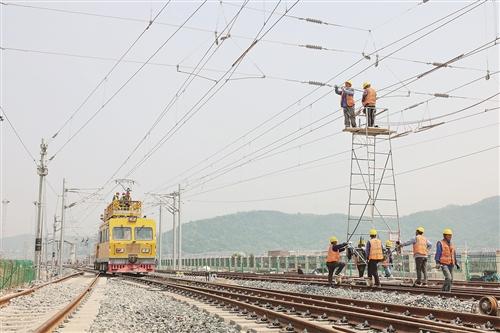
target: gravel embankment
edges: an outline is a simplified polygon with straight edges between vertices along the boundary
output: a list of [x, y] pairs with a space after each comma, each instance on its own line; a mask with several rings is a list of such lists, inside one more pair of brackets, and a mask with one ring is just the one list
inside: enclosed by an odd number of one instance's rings
[[330, 288], [318, 286], [290, 284], [286, 283], [242, 280], [232, 280], [237, 284], [241, 286], [278, 290], [283, 291], [294, 292], [326, 296], [340, 297], [353, 299], [374, 301], [384, 303], [390, 303], [418, 307], [432, 308], [458, 312], [471, 312], [472, 306], [478, 302], [472, 301], [463, 301], [452, 298], [443, 298], [431, 296], [383, 291], [364, 291], [352, 290], [344, 288]]
[[91, 325], [90, 332], [160, 332], [187, 333], [191, 332], [232, 333], [238, 332], [235, 328], [226, 324], [216, 317], [187, 304], [175, 300], [167, 296], [161, 291], [133, 285], [116, 279], [109, 279], [106, 287], [105, 298], [101, 303], [98, 315]]

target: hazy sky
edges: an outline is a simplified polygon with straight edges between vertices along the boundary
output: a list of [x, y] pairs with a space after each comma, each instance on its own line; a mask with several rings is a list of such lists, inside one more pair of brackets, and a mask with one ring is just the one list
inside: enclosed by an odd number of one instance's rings
[[[311, 81], [339, 84], [351, 77], [357, 90], [367, 80], [379, 91], [378, 107], [388, 107], [392, 129], [402, 132], [441, 122], [440, 126], [393, 140], [394, 160], [398, 198], [401, 215], [451, 204], [469, 204], [499, 193], [499, 129], [498, 122], [499, 86], [498, 45], [473, 54], [415, 80], [407, 80], [436, 67], [432, 63], [442, 63], [490, 44], [498, 35], [498, 3], [491, 1], [368, 2], [342, 1], [300, 1], [280, 20], [281, 14], [295, 2], [249, 2], [232, 22], [244, 2], [171, 1], [85, 104], [79, 107], [166, 3], [154, 1], [128, 2], [10, 2], [0, 5], [1, 42], [0, 104], [34, 158], [39, 159], [39, 145], [42, 137], [49, 141], [48, 157], [58, 152], [49, 165], [45, 217], [51, 224], [54, 214], [60, 215], [60, 195], [63, 176], [71, 188], [106, 187], [94, 198], [81, 202], [91, 192], [68, 194], [68, 203], [79, 202], [67, 212], [70, 235], [95, 234], [101, 212], [114, 189], [111, 178], [130, 178], [138, 182], [133, 188], [134, 198], [145, 199], [144, 192], [171, 192], [180, 183], [184, 189], [182, 218], [186, 221], [235, 212], [261, 209], [313, 213], [347, 213], [351, 136], [344, 133], [338, 97], [331, 88], [306, 84]], [[8, 200], [4, 235], [34, 233], [38, 180], [35, 165], [5, 120], [2, 126], [2, 197]], [[192, 69], [202, 60], [203, 69], [179, 91]], [[470, 156], [409, 173], [404, 172], [477, 152]], [[432, 94], [454, 90], [449, 98], [433, 98]], [[168, 110], [151, 132], [147, 133], [164, 110]], [[148, 215], [157, 216], [157, 207], [147, 208]], [[56, 138], [49, 139], [74, 114]], [[142, 64], [164, 44], [157, 54], [141, 69]], [[178, 32], [174, 33], [199, 6], [198, 10]], [[245, 53], [255, 38], [267, 34]], [[312, 23], [305, 18], [321, 20], [324, 24]], [[313, 49], [304, 45], [321, 46], [323, 50]], [[230, 68], [236, 72], [226, 81]], [[257, 127], [282, 110], [277, 117]], [[446, 19], [424, 27], [450, 14]], [[422, 28], [419, 33], [400, 39]], [[364, 60], [362, 53], [373, 55]], [[466, 108], [491, 97], [488, 101]]]

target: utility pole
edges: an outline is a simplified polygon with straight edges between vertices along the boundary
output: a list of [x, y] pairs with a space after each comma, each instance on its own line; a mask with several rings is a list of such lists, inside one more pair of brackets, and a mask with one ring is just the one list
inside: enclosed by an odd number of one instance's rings
[[179, 183], [178, 188], [177, 196], [178, 200], [177, 212], [178, 218], [178, 265], [179, 269], [182, 269], [182, 235], [181, 214], [181, 187]]
[[62, 207], [61, 212], [60, 231], [59, 244], [58, 253], [58, 262], [59, 270], [58, 272], [61, 277], [63, 270], [63, 264], [62, 262], [64, 246], [64, 230], [65, 208], [65, 196], [66, 190], [65, 185], [65, 178], [63, 178], [62, 197]]
[[4, 198], [1, 202], [3, 210], [1, 214], [2, 220], [0, 224], [0, 255], [3, 255], [3, 226], [5, 223], [7, 215], [7, 204], [11, 203], [10, 202], [9, 200], [5, 199]]
[[56, 246], [56, 242], [55, 238], [56, 234], [56, 227], [57, 219], [55, 215], [54, 216], [53, 226], [52, 243], [52, 249], [51, 264], [51, 268], [52, 274], [55, 274], [55, 262]]
[[176, 195], [173, 195], [173, 202], [172, 213], [173, 221], [172, 238], [173, 236], [172, 243], [172, 250], [173, 268], [175, 271], [176, 267], [176, 252], [177, 254], [176, 248], [177, 244], [176, 229]]
[[45, 164], [45, 159], [47, 152], [48, 145], [44, 141], [44, 139], [42, 139], [40, 147], [41, 151], [40, 152], [40, 163], [37, 167], [37, 172], [40, 178], [39, 181], [39, 189], [37, 207], [37, 223], [35, 243], [35, 280], [40, 279], [41, 263], [42, 237], [42, 200], [43, 190], [44, 178], [48, 173], [48, 169]]

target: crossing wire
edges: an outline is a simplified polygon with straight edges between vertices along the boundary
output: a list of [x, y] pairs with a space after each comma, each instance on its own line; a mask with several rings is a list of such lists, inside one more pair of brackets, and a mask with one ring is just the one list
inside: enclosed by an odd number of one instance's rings
[[[236, 200], [214, 201], [188, 200], [194, 202], [217, 203], [242, 203], [255, 202], [270, 201], [293, 198], [328, 192], [330, 192], [341, 189], [347, 188], [351, 185], [348, 184], [314, 191], [298, 193], [284, 196], [271, 197], [267, 198], [246, 200]], [[469, 153], [464, 155], [462, 155], [445, 160], [437, 162], [431, 164], [408, 170], [399, 173], [395, 173], [395, 176], [405, 175], [411, 173], [425, 169], [430, 168], [465, 158], [483, 153], [494, 149], [498, 149], [500, 145], [496, 145]]]
[[[310, 126], [333, 115], [335, 113], [331, 113], [303, 127], [268, 144], [249, 154], [242, 157], [241, 158], [215, 170], [206, 175], [195, 180], [194, 183], [202, 181], [202, 185], [196, 185], [196, 187], [202, 186], [208, 182], [217, 178], [235, 169], [254, 161], [260, 157], [270, 152], [283, 146], [315, 131], [337, 120], [343, 118], [340, 116], [320, 125], [314, 129], [310, 129], [306, 132], [278, 146], [247, 161], [244, 161], [252, 155], [258, 153], [264, 149], [269, 147]], [[418, 74], [411, 77], [417, 80], [423, 78], [422, 74]], [[209, 177], [213, 175], [216, 175], [206, 181], [202, 180]], [[469, 52], [466, 54], [470, 55], [475, 54], [474, 52]], [[484, 100], [475, 104], [476, 105], [484, 102]], [[241, 163], [234, 166], [234, 164], [239, 162], [242, 161]], [[489, 100], [494, 97], [491, 97], [486, 100]], [[220, 159], [216, 161], [213, 163], [217, 163]], [[407, 79], [403, 81], [409, 81]], [[459, 58], [463, 59], [464, 57]], [[307, 106], [303, 107], [306, 108]]]
[[36, 165], [38, 165], [34, 156], [30, 151], [24, 142], [24, 141], [7, 115], [7, 114], [4, 108], [0, 105], [0, 109], [2, 112], [4, 117], [13, 131], [19, 142], [22, 146], [24, 150], [29, 157], [34, 163]]
[[[146, 65], [158, 52], [160, 52], [167, 43], [182, 29], [183, 25], [181, 24], [160, 46], [153, 54], [149, 56], [147, 60], [114, 92], [99, 109], [95, 111], [93, 115], [68, 139], [64, 143], [49, 160], [53, 160], [78, 134], [106, 107], [128, 84]], [[183, 24], [187, 23], [206, 3], [209, 0], [204, 0], [195, 10], [194, 12], [190, 14]]]
[[[201, 165], [249, 135], [273, 120], [290, 109], [298, 103], [298, 102], [311, 95], [322, 87], [317, 87], [295, 102], [276, 113], [228, 144], [198, 163], [173, 178], [180, 177]], [[456, 14], [458, 14], [457, 18], [485, 3], [485, 0], [479, 1], [469, 4], [426, 25], [376, 50], [368, 55], [373, 55], [378, 52], [402, 41]], [[336, 78], [366, 59], [363, 57], [335, 75], [328, 80], [327, 83], [331, 82]], [[241, 145], [230, 153], [224, 155], [222, 159], [227, 158], [249, 144], [247, 143]], [[444, 24], [436, 28], [425, 34], [426, 36], [447, 24], [451, 23], [456, 18], [453, 18]], [[212, 162], [197, 172], [198, 173], [210, 167], [214, 163]], [[396, 52], [414, 43], [416, 39], [400, 48]], [[331, 91], [321, 96], [322, 99], [331, 93]], [[249, 142], [252, 142], [262, 136], [261, 134]], [[357, 74], [358, 75], [372, 66], [370, 66]], [[463, 11], [466, 11], [460, 15], [459, 13]], [[423, 37], [420, 37], [416, 40], [419, 40]], [[300, 112], [296, 112], [294, 115], [298, 114]], [[291, 120], [291, 117], [286, 118]], [[469, 7], [473, 7], [470, 10]]]
[[171, 0], [168, 0], [165, 5], [161, 8], [154, 18], [151, 19], [148, 24], [145, 28], [137, 37], [110, 69], [98, 83], [90, 92], [80, 105], [75, 109], [71, 115], [59, 128], [51, 137], [52, 140], [56, 138], [57, 136], [66, 126], [78, 113], [88, 101], [101, 86], [105, 82], [109, 79], [109, 77], [135, 45], [137, 44], [142, 37], [149, 29], [155, 21], [161, 14], [164, 10], [171, 2]]
[[[131, 174], [145, 162], [166, 142], [188, 121], [210, 100], [227, 84], [228, 80], [226, 80], [209, 96], [208, 96], [212, 89], [216, 88], [216, 84], [206, 92], [184, 115], [154, 146], [144, 157], [129, 170], [125, 177], [127, 177]], [[229, 69], [218, 81], [222, 81], [228, 73], [232, 76], [231, 72], [236, 70], [242, 60], [254, 46], [272, 30], [281, 20], [284, 16], [282, 14], [260, 37], [261, 29], [255, 39], [251, 44], [236, 60]], [[291, 11], [300, 0], [296, 0], [286, 12]]]
[[[279, 172], [295, 168], [302, 165], [314, 163], [319, 161], [333, 157], [339, 154], [344, 153], [351, 150], [346, 150], [346, 151], [329, 155], [324, 156], [310, 161], [303, 162], [298, 165], [291, 166], [284, 169], [280, 169]], [[469, 106], [447, 114], [439, 117], [441, 118], [460, 113], [475, 107], [484, 102], [490, 99], [494, 96], [498, 96], [499, 92], [491, 97], [486, 98], [481, 102], [473, 104]], [[195, 194], [185, 196], [186, 198], [203, 194], [207, 193], [224, 188], [245, 182], [246, 181], [238, 181], [228, 185], [224, 185], [210, 189], [205, 190], [201, 192], [198, 192]], [[218, 176], [204, 182], [196, 187], [201, 187], [208, 182], [214, 179], [220, 177]], [[250, 180], [253, 180], [261, 178], [260, 176], [250, 178]], [[271, 175], [277, 172], [273, 172], [265, 175]], [[191, 189], [184, 191], [188, 192], [194, 188], [189, 188]], [[247, 162], [242, 165], [249, 164]], [[477, 114], [483, 114], [483, 112]]]

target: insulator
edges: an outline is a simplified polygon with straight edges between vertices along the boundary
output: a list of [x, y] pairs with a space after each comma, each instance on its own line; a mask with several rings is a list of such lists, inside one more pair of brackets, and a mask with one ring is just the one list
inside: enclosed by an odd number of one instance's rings
[[438, 67], [447, 67], [448, 65], [444, 63], [433, 62], [432, 65]]
[[407, 109], [411, 109], [416, 107], [422, 104], [423, 103], [418, 103], [416, 104], [415, 104], [411, 106], [407, 107]]
[[363, 52], [362, 51], [362, 55], [365, 59], [370, 60], [371, 60], [371, 57]]
[[377, 54], [376, 56], [375, 67], [378, 67], [379, 61], [379, 55]]
[[304, 19], [308, 22], [320, 24], [324, 24], [322, 23], [324, 22], [318, 19], [310, 18], [308, 18]]
[[436, 97], [449, 98], [449, 95], [444, 93], [435, 93], [434, 96]]
[[308, 44], [304, 46], [307, 48], [314, 49], [322, 50], [323, 48], [322, 46], [314, 45], [313, 45]]
[[486, 73], [485, 79], [488, 80], [490, 79], [490, 73], [488, 69], [487, 71], [487, 75]]
[[308, 81], [308, 84], [313, 85], [321, 86], [325, 86], [326, 84], [321, 82], [315, 81]]

